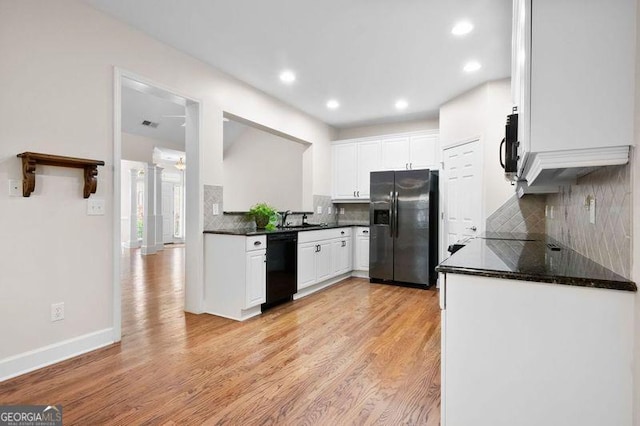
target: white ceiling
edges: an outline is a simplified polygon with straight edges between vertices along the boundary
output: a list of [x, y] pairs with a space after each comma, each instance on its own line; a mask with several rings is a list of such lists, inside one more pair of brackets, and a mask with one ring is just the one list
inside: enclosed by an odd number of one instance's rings
[[[185, 107], [170, 101], [148, 93], [145, 93], [123, 85], [122, 92], [122, 130], [125, 132], [162, 140], [178, 143], [184, 145], [185, 141], [185, 128], [181, 126], [186, 120], [181, 117], [165, 117], [172, 115], [185, 116]], [[145, 119], [159, 124], [157, 128], [148, 127], [141, 124]]]
[[[511, 0], [211, 0], [85, 0], [91, 4], [162, 41], [206, 62], [334, 126], [343, 127], [436, 116], [440, 105], [455, 96], [481, 83], [510, 76]], [[452, 25], [462, 19], [470, 20], [476, 28], [461, 39], [451, 34]], [[280, 83], [278, 75], [285, 67], [296, 72], [297, 80], [289, 86]], [[461, 67], [471, 59], [481, 62], [483, 68], [472, 74], [466, 74]], [[395, 111], [394, 104], [398, 98], [406, 98], [410, 106], [402, 112]], [[341, 106], [336, 110], [328, 110], [325, 105], [329, 98], [339, 99]]]

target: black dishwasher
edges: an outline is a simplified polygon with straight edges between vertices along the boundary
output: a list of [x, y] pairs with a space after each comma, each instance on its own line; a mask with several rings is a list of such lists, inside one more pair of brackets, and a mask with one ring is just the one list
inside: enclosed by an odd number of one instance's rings
[[293, 299], [293, 295], [297, 292], [297, 232], [279, 232], [267, 235], [267, 265], [266, 288], [266, 301], [262, 306], [262, 310], [267, 309], [279, 303], [289, 301]]

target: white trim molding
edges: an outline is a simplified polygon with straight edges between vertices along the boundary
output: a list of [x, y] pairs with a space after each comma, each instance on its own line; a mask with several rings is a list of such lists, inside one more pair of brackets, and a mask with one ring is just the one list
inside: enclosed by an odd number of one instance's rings
[[107, 328], [46, 346], [9, 357], [0, 360], [0, 382], [83, 354], [106, 346], [114, 343], [112, 328]]
[[624, 146], [578, 149], [534, 153], [530, 153], [529, 167], [525, 170], [524, 177], [529, 186], [544, 184], [548, 182], [547, 176], [553, 176], [554, 183], [570, 183], [578, 177], [582, 176], [596, 167], [626, 164], [629, 160], [629, 145]]

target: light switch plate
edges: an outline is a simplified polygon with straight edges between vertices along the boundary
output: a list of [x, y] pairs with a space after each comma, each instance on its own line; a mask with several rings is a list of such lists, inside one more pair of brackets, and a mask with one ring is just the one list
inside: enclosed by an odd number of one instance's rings
[[549, 217], [552, 219], [554, 219], [554, 206], [552, 206], [554, 205], [550, 206], [549, 213]]
[[214, 203], [212, 206], [212, 214], [215, 215], [219, 215], [219, 205], [218, 203]]
[[87, 201], [87, 215], [93, 215], [91, 216], [101, 215], [105, 215], [105, 200], [96, 198], [89, 198]]
[[595, 198], [591, 198], [589, 204], [589, 221], [592, 225], [596, 223], [596, 213], [595, 215], [596, 207], [596, 202]]
[[345, 214], [345, 208], [340, 208], [340, 214], [343, 215]]
[[9, 179], [9, 195], [11, 196], [18, 197], [22, 195], [21, 190], [21, 181], [19, 180], [15, 180], [11, 179], [10, 181]]
[[549, 216], [549, 205], [545, 205], [545, 218], [548, 218]]
[[332, 210], [332, 209], [329, 205], [327, 208], [327, 214], [331, 214]]
[[322, 206], [317, 206], [317, 214], [322, 214]]

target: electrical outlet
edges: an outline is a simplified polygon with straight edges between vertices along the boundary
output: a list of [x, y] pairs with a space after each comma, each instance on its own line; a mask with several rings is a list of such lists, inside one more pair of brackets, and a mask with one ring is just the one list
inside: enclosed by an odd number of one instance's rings
[[549, 216], [549, 205], [545, 205], [545, 218], [548, 218]]
[[11, 179], [13, 180], [9, 180], [9, 195], [13, 197], [18, 197], [22, 195], [21, 190], [21, 181], [19, 180], [15, 180]]
[[554, 219], [554, 206], [552, 206], [554, 205], [550, 206], [549, 213], [549, 217], [552, 219]]
[[345, 214], [345, 208], [340, 208], [340, 214], [343, 215]]
[[332, 208], [333, 207], [329, 206], [327, 208], [327, 214], [331, 214], [332, 210]]
[[317, 206], [317, 214], [322, 214], [322, 206]]
[[91, 198], [87, 200], [87, 215], [105, 215], [105, 200], [96, 198], [92, 199]]
[[64, 303], [62, 302], [62, 303], [51, 304], [51, 321], [54, 322], [59, 321], [64, 319]]
[[212, 206], [212, 214], [215, 215], [219, 215], [219, 205], [218, 203], [214, 203]]

